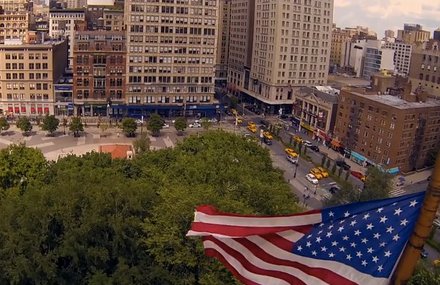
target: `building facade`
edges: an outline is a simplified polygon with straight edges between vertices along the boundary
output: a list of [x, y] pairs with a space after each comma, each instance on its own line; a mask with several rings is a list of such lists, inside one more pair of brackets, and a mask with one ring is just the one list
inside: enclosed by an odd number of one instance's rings
[[428, 31], [423, 30], [422, 26], [418, 24], [404, 24], [404, 29], [402, 30], [398, 30], [397, 39], [398, 41], [403, 42], [409, 44], [417, 44], [425, 42], [429, 40], [430, 38], [430, 32]]
[[346, 43], [351, 41], [352, 37], [352, 36], [349, 31], [334, 26], [333, 28], [332, 35], [331, 46], [330, 61], [330, 65], [339, 67], [343, 61], [342, 59], [343, 55], [343, 51], [345, 50], [345, 45]]
[[[254, 17], [244, 18], [252, 9], [244, 10], [241, 16], [242, 21], [236, 21], [233, 14], [231, 20], [231, 33], [243, 27], [251, 27], [253, 21], [253, 40], [252, 45], [248, 44], [250, 39], [246, 38], [242, 40], [251, 51], [252, 58], [250, 72], [244, 69], [244, 77], [239, 73], [240, 79], [239, 84], [234, 83], [234, 77], [229, 80], [239, 92], [243, 95], [246, 102], [257, 105], [266, 113], [290, 112], [294, 101], [294, 92], [300, 86], [310, 86], [326, 84], [328, 74], [330, 55], [331, 34], [333, 14], [333, 1], [295, 1], [257, 0], [248, 2], [255, 5]], [[232, 47], [236, 45], [231, 38], [230, 49], [230, 54], [235, 52]], [[252, 36], [249, 30], [243, 28], [243, 35]], [[246, 25], [235, 27], [243, 21], [250, 21]], [[234, 63], [232, 54], [229, 61]]]
[[28, 12], [28, 5], [29, 1], [27, 0], [0, 0], [0, 5], [6, 13], [24, 13]]
[[300, 130], [306, 131], [308, 134], [323, 142], [329, 140], [333, 133], [335, 124], [336, 114], [338, 103], [338, 91], [330, 87], [320, 86], [315, 87], [302, 87], [296, 94], [293, 106], [293, 113], [292, 122], [294, 126]]
[[398, 96], [386, 95], [379, 95], [352, 88], [353, 89], [342, 89], [338, 108], [335, 132], [335, 139], [340, 142], [350, 151], [351, 159], [363, 165], [377, 165], [392, 173], [413, 171], [425, 167], [430, 151], [438, 149], [440, 140], [440, 103], [436, 100], [429, 101], [412, 94], [405, 94], [401, 100]]
[[370, 79], [372, 75], [376, 73], [381, 70], [388, 70], [393, 71], [395, 70], [394, 63], [394, 55], [395, 51], [391, 49], [385, 48], [365, 47], [365, 56], [364, 60], [362, 76], [366, 79]]
[[75, 115], [95, 116], [122, 115], [118, 106], [122, 106], [125, 102], [126, 58], [125, 32], [101, 31], [78, 31], [75, 36], [75, 44], [73, 48], [74, 53], [73, 64], [73, 102], [75, 107], [74, 112]]
[[63, 73], [66, 66], [67, 46], [67, 41], [60, 41], [58, 42], [48, 42], [40, 44], [4, 45], [0, 45], [0, 108], [3, 114], [18, 116], [22, 115], [27, 116], [37, 116], [45, 114], [54, 114], [54, 94], [53, 85]]
[[216, 86], [222, 87], [226, 87], [227, 82], [228, 62], [229, 55], [230, 33], [231, 7], [232, 0], [219, 0], [219, 21], [218, 43], [216, 65], [216, 74], [215, 78], [216, 82]]
[[395, 51], [394, 56], [394, 63], [395, 71], [400, 74], [406, 76], [408, 76], [410, 69], [411, 58], [412, 50], [412, 45], [403, 43], [404, 42], [385, 42], [383, 46], [384, 48], [391, 49]]
[[123, 10], [109, 9], [104, 9], [103, 14], [104, 28], [105, 30], [114, 31], [125, 31], [124, 12]]
[[395, 36], [395, 32], [392, 30], [385, 30], [384, 34], [385, 36], [385, 38], [394, 38]]
[[18, 13], [16, 14], [11, 13], [7, 14], [0, 14], [0, 43], [4, 43], [8, 40], [19, 40], [23, 41], [27, 34], [29, 30], [29, 13]]
[[214, 87], [218, 34], [218, 0], [201, 1], [143, 2], [128, 0], [125, 4], [125, 20], [127, 27], [127, 46], [127, 113], [132, 116], [138, 116], [147, 115], [152, 112], [157, 112], [165, 116], [182, 114], [195, 115], [215, 115], [219, 106], [214, 97]]
[[440, 98], [440, 50], [429, 50], [417, 49], [412, 53], [411, 62], [411, 68], [409, 76], [412, 86], [413, 90], [418, 89], [416, 88], [421, 87], [432, 96]]
[[77, 25], [85, 23], [85, 11], [82, 9], [52, 9], [49, 13], [49, 35], [52, 39], [67, 38], [68, 42], [68, 67], [72, 68], [73, 53], [73, 49], [75, 36], [75, 28]]

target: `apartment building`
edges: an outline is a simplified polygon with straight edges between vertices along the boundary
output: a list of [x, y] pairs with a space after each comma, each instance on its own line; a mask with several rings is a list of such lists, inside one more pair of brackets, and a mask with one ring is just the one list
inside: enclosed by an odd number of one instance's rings
[[29, 0], [0, 0], [0, 5], [6, 13], [24, 13], [28, 12], [28, 6]]
[[343, 58], [342, 60], [344, 50], [347, 42], [350, 42], [352, 39], [352, 35], [351, 31], [333, 26], [332, 35], [331, 45], [330, 60], [330, 65], [333, 66], [341, 66], [341, 62], [343, 62]]
[[228, 62], [229, 54], [230, 34], [231, 6], [232, 0], [219, 0], [219, 17], [218, 21], [219, 25], [218, 39], [218, 43], [216, 65], [216, 74], [215, 76], [216, 86], [226, 87], [227, 82]]
[[66, 66], [67, 48], [67, 42], [65, 40], [57, 42], [53, 41], [36, 44], [28, 44], [14, 45], [4, 44], [0, 45], [0, 109], [3, 114], [18, 116], [22, 115], [27, 116], [36, 116], [46, 114], [54, 114], [54, 96], [53, 83], [57, 81], [62, 74]]
[[97, 116], [122, 115], [123, 110], [117, 106], [124, 105], [125, 101], [126, 59], [126, 44], [125, 33], [122, 31], [118, 32], [101, 30], [95, 31], [78, 31], [75, 35], [75, 44], [73, 48], [73, 91], [74, 115]]
[[321, 141], [327, 141], [332, 135], [334, 130], [339, 96], [339, 91], [328, 86], [317, 86], [313, 87], [301, 87], [299, 91], [296, 95], [295, 101], [293, 105], [293, 113], [292, 122], [294, 126], [298, 128], [298, 130], [305, 130], [308, 134]]
[[410, 69], [411, 58], [412, 50], [412, 45], [401, 42], [385, 42], [383, 46], [384, 48], [391, 49], [395, 51], [394, 56], [394, 63], [395, 71], [400, 74], [404, 76], [408, 76]]
[[29, 13], [18, 13], [16, 14], [11, 13], [7, 14], [0, 14], [0, 43], [4, 43], [8, 40], [19, 40], [23, 41], [27, 34], [29, 30]]
[[363, 67], [362, 76], [366, 79], [371, 79], [371, 76], [381, 70], [388, 70], [394, 72], [395, 68], [394, 61], [395, 55], [395, 51], [392, 49], [380, 47], [368, 47], [368, 45], [365, 49]]
[[334, 141], [342, 144], [350, 151], [351, 159], [363, 165], [377, 165], [391, 173], [414, 171], [424, 167], [429, 158], [429, 153], [440, 146], [440, 101], [427, 99], [426, 93], [422, 92], [418, 94], [410, 93], [410, 86], [402, 96], [382, 95], [377, 95], [377, 92], [369, 92], [364, 89], [347, 88], [341, 90], [336, 123]]
[[416, 88], [421, 87], [433, 97], [440, 98], [440, 49], [429, 50], [417, 49], [413, 51], [411, 59], [411, 68], [410, 72], [409, 77], [411, 81], [413, 90], [418, 89]]
[[105, 30], [114, 31], [125, 31], [124, 13], [123, 9], [119, 10], [115, 9], [104, 9], [103, 14], [104, 28]]
[[[247, 48], [251, 51], [251, 65], [248, 73], [245, 67], [244, 74], [239, 70], [230, 70], [229, 75], [233, 75], [228, 81], [239, 91], [247, 102], [258, 105], [266, 113], [279, 113], [280, 108], [284, 112], [291, 112], [294, 99], [294, 92], [300, 86], [326, 85], [329, 67], [331, 35], [333, 12], [333, 1], [314, 1], [310, 0], [300, 1], [295, 0], [287, 1], [265, 0], [257, 0], [248, 2], [249, 6], [255, 5], [253, 17], [248, 16], [252, 9], [242, 9], [241, 14], [231, 7], [231, 34], [235, 33], [235, 29], [242, 29], [244, 36], [253, 36], [253, 42], [246, 38], [239, 41], [248, 45], [241, 45], [243, 53], [238, 56], [247, 59]], [[230, 62], [234, 58], [231, 53], [238, 52], [231, 48], [235, 45], [231, 37], [230, 50]], [[241, 26], [242, 21], [247, 21], [245, 25]], [[248, 30], [252, 28], [253, 23], [253, 34]], [[236, 21], [235, 17], [240, 18], [241, 21]], [[239, 77], [234, 75], [233, 72], [238, 73]]]
[[423, 30], [422, 26], [418, 24], [404, 24], [404, 29], [402, 30], [398, 30], [397, 39], [398, 41], [403, 42], [409, 44], [419, 44], [428, 41], [430, 38], [430, 32], [428, 31]]
[[67, 9], [72, 9], [83, 8], [87, 6], [87, 0], [64, 0], [62, 1]]
[[192, 0], [141, 2], [133, 0], [127, 0], [125, 4], [125, 20], [127, 27], [127, 105], [127, 113], [132, 116], [140, 116], [155, 112], [168, 116], [181, 114], [196, 115], [215, 115], [220, 106], [214, 99], [214, 91], [215, 69], [217, 54], [219, 1], [213, 0]]
[[75, 26], [79, 24], [85, 23], [85, 9], [51, 9], [49, 13], [49, 36], [54, 39], [67, 38], [68, 42], [68, 67], [72, 69], [73, 51], [74, 42], [75, 34]]

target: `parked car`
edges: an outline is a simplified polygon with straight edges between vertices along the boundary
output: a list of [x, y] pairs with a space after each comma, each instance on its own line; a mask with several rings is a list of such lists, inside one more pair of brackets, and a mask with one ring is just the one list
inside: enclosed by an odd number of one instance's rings
[[320, 152], [320, 150], [318, 146], [313, 145], [309, 148], [312, 150], [316, 152]]
[[169, 124], [165, 123], [164, 123], [162, 127], [163, 128], [168, 128], [171, 126]]
[[319, 182], [314, 175], [309, 173], [309, 174], [306, 175], [306, 179], [311, 183], [314, 185], [317, 185]]
[[310, 141], [306, 140], [304, 140], [303, 143], [303, 145], [307, 147], [311, 147], [313, 145]]
[[200, 123], [199, 122], [195, 122], [193, 123], [188, 125], [189, 128], [201, 128], [202, 127]]
[[357, 178], [364, 182], [365, 182], [366, 178], [366, 177], [363, 173], [356, 171], [352, 171], [350, 172], [351, 174], [352, 175]]
[[290, 148], [285, 148], [285, 153], [292, 156], [296, 156], [298, 155], [295, 151], [294, 149]]
[[341, 160], [337, 160], [336, 163], [337, 166], [342, 167], [344, 170], [348, 170], [352, 167], [345, 162], [346, 161]]
[[294, 156], [288, 154], [287, 156], [286, 154], [286, 159], [290, 162], [294, 164], [297, 164], [298, 162], [298, 155], [295, 154]]
[[322, 174], [320, 172], [317, 168], [312, 168], [310, 171], [310, 173], [314, 175], [316, 178], [317, 179], [319, 180], [323, 178]]
[[329, 177], [329, 174], [327, 170], [322, 167], [317, 167], [317, 168], [320, 172], [323, 177], [325, 178]]
[[340, 191], [340, 188], [337, 186], [332, 186], [329, 188], [329, 192], [333, 194], [334, 194], [339, 191]]

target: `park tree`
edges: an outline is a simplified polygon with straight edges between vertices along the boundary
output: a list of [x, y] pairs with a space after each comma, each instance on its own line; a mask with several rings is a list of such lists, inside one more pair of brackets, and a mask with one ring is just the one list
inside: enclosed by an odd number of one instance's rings
[[407, 284], [410, 285], [429, 285], [440, 284], [440, 269], [438, 268], [433, 268], [429, 265], [425, 263], [427, 262], [420, 261], [413, 275]]
[[182, 135], [184, 130], [187, 128], [187, 123], [186, 118], [182, 117], [180, 117], [175, 120], [174, 126], [176, 130], [178, 135]]
[[126, 137], [134, 137], [136, 134], [137, 126], [136, 121], [132, 118], [124, 118], [122, 121], [121, 128]]
[[85, 131], [84, 130], [84, 126], [82, 122], [80, 117], [73, 117], [71, 120], [69, 127], [69, 130], [73, 132], [74, 136], [75, 137], [79, 137], [79, 132]]
[[0, 117], [0, 134], [2, 134], [2, 132], [8, 130], [10, 128], [10, 124], [9, 123], [5, 117]]
[[162, 128], [164, 124], [164, 122], [160, 115], [155, 113], [156, 114], [152, 114], [148, 121], [147, 129], [150, 131], [151, 131], [153, 137], [156, 137], [160, 135], [160, 131]]
[[101, 135], [104, 136], [106, 135], [106, 132], [109, 128], [109, 124], [106, 122], [101, 122], [99, 127], [101, 131]]
[[51, 137], [58, 128], [60, 121], [53, 115], [46, 115], [42, 121], [43, 125], [41, 126], [42, 130], [47, 131]]
[[362, 189], [360, 200], [365, 201], [385, 198], [389, 197], [389, 195], [392, 189], [392, 176], [386, 172], [383, 171], [376, 167], [371, 166], [367, 169], [366, 176], [366, 181], [365, 179], [363, 190]]
[[0, 150], [0, 201], [1, 199], [1, 190], [26, 184], [36, 180], [42, 180], [44, 174], [46, 170], [47, 162], [40, 150], [32, 148], [28, 148], [23, 144], [19, 144], [17, 145], [11, 145], [4, 149]]
[[151, 143], [147, 133], [142, 133], [138, 138], [133, 141], [133, 145], [134, 151], [136, 155], [139, 155], [150, 150], [150, 147]]
[[238, 105], [238, 101], [239, 102], [237, 97], [233, 96], [231, 96], [230, 99], [230, 108], [235, 109], [236, 109]]
[[20, 117], [17, 122], [16, 124], [18, 129], [19, 128], [22, 131], [24, 135], [29, 135], [29, 134], [32, 129], [32, 125], [28, 117]]

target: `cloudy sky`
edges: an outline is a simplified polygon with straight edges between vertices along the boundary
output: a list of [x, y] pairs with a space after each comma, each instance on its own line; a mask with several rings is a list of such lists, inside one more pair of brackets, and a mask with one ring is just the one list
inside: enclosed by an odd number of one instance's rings
[[334, 22], [339, 27], [354, 27], [358, 25], [367, 26], [378, 34], [380, 38], [384, 36], [384, 30], [390, 29], [396, 31], [403, 28], [403, 23], [412, 23], [421, 24], [425, 30], [432, 31], [440, 27], [440, 1], [436, 0], [334, 0]]

